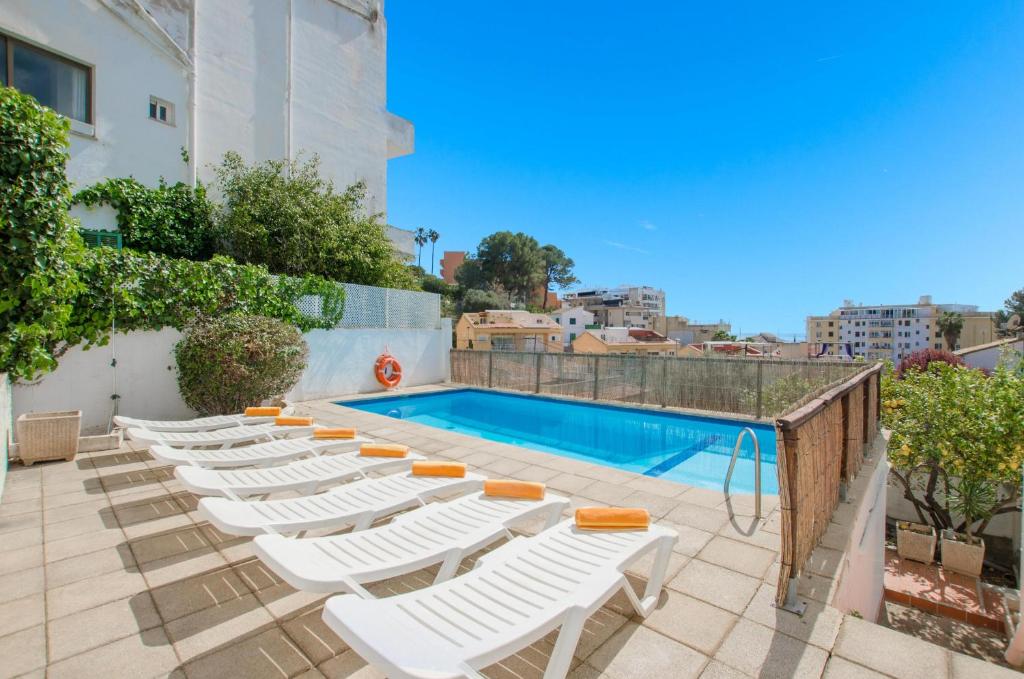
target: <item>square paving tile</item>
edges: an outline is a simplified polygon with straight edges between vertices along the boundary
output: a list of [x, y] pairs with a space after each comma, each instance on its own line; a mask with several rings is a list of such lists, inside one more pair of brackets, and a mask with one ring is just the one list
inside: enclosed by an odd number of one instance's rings
[[828, 657], [827, 652], [770, 629], [743, 617], [735, 626], [715, 655], [715, 659], [751, 676], [776, 677], [792, 677], [796, 679], [815, 679], [820, 677]]
[[698, 677], [708, 661], [706, 656], [682, 644], [645, 627], [630, 622], [623, 626], [618, 632], [587, 659], [587, 664], [614, 679], [631, 679], [643, 677], [670, 677], [677, 678]]
[[739, 616], [684, 594], [670, 590], [664, 590], [657, 609], [642, 621], [643, 625], [651, 628], [670, 638], [680, 642], [709, 656], [713, 655], [737, 621]]
[[670, 588], [738, 614], [743, 612], [761, 584], [761, 580], [712, 564], [694, 559], [668, 584]]

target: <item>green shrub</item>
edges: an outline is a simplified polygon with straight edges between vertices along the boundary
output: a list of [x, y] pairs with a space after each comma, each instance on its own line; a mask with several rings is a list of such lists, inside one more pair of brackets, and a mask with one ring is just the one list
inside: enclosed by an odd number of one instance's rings
[[79, 289], [76, 270], [84, 249], [74, 223], [67, 214], [71, 191], [65, 174], [69, 125], [66, 119], [12, 88], [0, 87], [0, 213], [3, 227], [0, 231], [0, 372], [6, 372], [16, 379], [31, 379], [56, 367], [52, 349], [59, 343], [72, 310], [72, 301]]
[[248, 167], [237, 153], [228, 153], [216, 171], [224, 203], [218, 225], [221, 252], [243, 262], [265, 265], [272, 273], [292, 275], [317, 275], [333, 280], [384, 287], [415, 288], [415, 279], [398, 259], [382, 222], [374, 215], [366, 215], [362, 208], [366, 188], [361, 184], [352, 185], [343, 194], [335, 194], [333, 184], [321, 177], [317, 157], [305, 163], [272, 160]]
[[213, 217], [216, 206], [206, 197], [206, 190], [201, 184], [195, 187], [179, 182], [170, 186], [162, 178], [156, 188], [148, 188], [132, 178], [115, 178], [98, 183], [75, 194], [72, 202], [90, 206], [108, 204], [117, 211], [117, 224], [125, 246], [133, 249], [153, 252], [171, 257], [202, 260], [210, 258], [214, 251], [214, 232]]
[[188, 327], [186, 336], [176, 344], [174, 351], [177, 363], [179, 390], [186, 404], [203, 415], [235, 413], [268, 399], [280, 398], [296, 384], [307, 363], [308, 347], [297, 329], [279, 320], [256, 315], [230, 314], [219, 318], [199, 320]]
[[[983, 533], [993, 515], [1019, 510], [1022, 465], [1024, 461], [1024, 377], [1001, 365], [989, 377], [977, 370], [936, 361], [923, 370], [907, 370], [899, 380], [889, 372], [882, 379], [882, 423], [892, 431], [887, 449], [893, 476], [902, 486], [905, 498], [913, 504], [921, 522], [972, 534]], [[954, 514], [964, 518], [958, 525], [954, 521]]]
[[[217, 256], [207, 262], [173, 259], [149, 253], [136, 253], [129, 250], [119, 252], [109, 248], [96, 248], [88, 251], [80, 271], [85, 287], [77, 298], [64, 339], [69, 347], [81, 342], [104, 345], [108, 340], [112, 322], [116, 321], [117, 331], [156, 330], [167, 326], [182, 329], [198, 317], [218, 316], [231, 313], [254, 314], [279, 319], [306, 331], [316, 328], [333, 328], [340, 322], [344, 308], [344, 291], [338, 284], [311, 276], [300, 278], [272, 276], [263, 266], [241, 265], [226, 257]], [[303, 296], [320, 296], [323, 302], [320, 315], [304, 315], [296, 305]]]

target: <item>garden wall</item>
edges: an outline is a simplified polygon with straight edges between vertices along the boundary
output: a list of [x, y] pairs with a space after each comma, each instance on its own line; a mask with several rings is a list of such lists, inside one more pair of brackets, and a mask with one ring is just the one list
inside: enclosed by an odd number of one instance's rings
[[[451, 322], [445, 320], [438, 329], [351, 329], [315, 330], [304, 335], [310, 347], [308, 366], [299, 383], [287, 397], [292, 400], [304, 400], [383, 390], [373, 376], [373, 361], [387, 347], [403, 366], [403, 386], [439, 383], [447, 380], [451, 339]], [[180, 398], [177, 385], [173, 346], [182, 335], [176, 329], [166, 328], [159, 331], [138, 331], [116, 335], [113, 347], [117, 360], [116, 375], [116, 392], [120, 395], [119, 412], [125, 415], [155, 419], [190, 418], [193, 414]], [[13, 394], [14, 416], [32, 411], [82, 410], [82, 431], [87, 434], [106, 431], [111, 414], [114, 372], [111, 367], [112, 347], [108, 345], [87, 350], [75, 346], [60, 358], [58, 369], [34, 383], [14, 385]]]

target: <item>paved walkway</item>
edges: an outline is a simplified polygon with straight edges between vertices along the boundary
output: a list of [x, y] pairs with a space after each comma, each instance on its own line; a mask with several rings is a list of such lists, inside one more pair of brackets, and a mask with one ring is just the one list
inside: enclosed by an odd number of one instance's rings
[[[196, 500], [176, 482], [171, 471], [128, 443], [118, 450], [79, 455], [77, 461], [11, 467], [0, 511], [0, 676], [97, 677], [380, 677], [326, 627], [320, 619], [324, 596], [299, 593], [272, 575], [253, 557], [249, 539], [223, 535], [195, 515]], [[589, 621], [571, 670], [573, 679], [675, 677], [901, 677], [928, 679], [1017, 675], [841, 613], [823, 603], [831, 584], [822, 574], [806, 578], [800, 591], [811, 599], [808, 614], [802, 619], [773, 609], [780, 535], [777, 501], [765, 497], [766, 519], [755, 521], [750, 496], [733, 497], [731, 518], [723, 494], [312, 401], [298, 408], [325, 423], [353, 425], [378, 440], [404, 443], [436, 459], [458, 459], [491, 476], [543, 481], [577, 506], [599, 504], [646, 506], [658, 522], [676, 527], [680, 535], [659, 609], [646, 619], [636, 617], [622, 594]], [[553, 644], [550, 636], [521, 653], [485, 670], [490, 678], [540, 677]], [[381, 595], [428, 585], [433, 575], [426, 571], [375, 586]], [[642, 563], [633, 584], [641, 586]]]

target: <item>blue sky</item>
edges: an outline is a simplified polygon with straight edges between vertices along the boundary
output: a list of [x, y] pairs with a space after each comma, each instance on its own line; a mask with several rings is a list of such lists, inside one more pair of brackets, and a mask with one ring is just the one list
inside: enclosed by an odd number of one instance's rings
[[576, 261], [577, 276], [586, 284], [644, 283], [665, 288], [669, 311], [699, 321], [728, 320], [745, 332], [803, 333], [805, 315], [828, 312], [847, 298], [866, 303], [911, 302], [928, 293], [939, 302], [973, 303], [994, 310], [1024, 279], [1024, 3], [821, 3], [423, 2], [419, 0], [388, 0], [388, 107], [416, 124], [416, 154], [389, 161], [388, 220], [397, 227], [431, 227], [442, 233], [436, 249], [471, 250], [483, 236], [500, 229], [520, 230], [561, 247]]

